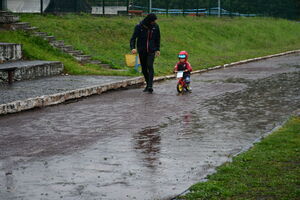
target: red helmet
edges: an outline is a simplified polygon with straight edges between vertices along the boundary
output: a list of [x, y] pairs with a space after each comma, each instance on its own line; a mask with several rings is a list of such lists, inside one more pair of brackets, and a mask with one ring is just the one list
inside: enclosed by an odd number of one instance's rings
[[188, 58], [188, 53], [186, 51], [182, 51], [178, 54], [178, 58], [181, 59], [185, 59], [186, 62]]

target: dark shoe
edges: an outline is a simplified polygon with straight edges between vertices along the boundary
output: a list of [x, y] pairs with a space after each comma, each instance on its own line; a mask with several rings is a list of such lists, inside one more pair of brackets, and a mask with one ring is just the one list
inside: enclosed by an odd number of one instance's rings
[[151, 93], [153, 93], [153, 88], [148, 88], [148, 92]]
[[148, 87], [144, 87], [146, 88], [142, 91], [144, 92], [148, 92]]

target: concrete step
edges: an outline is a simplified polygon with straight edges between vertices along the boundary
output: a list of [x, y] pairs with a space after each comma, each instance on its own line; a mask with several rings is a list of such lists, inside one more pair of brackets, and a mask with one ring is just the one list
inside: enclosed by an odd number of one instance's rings
[[0, 63], [4, 63], [4, 62], [20, 60], [22, 57], [22, 46], [21, 44], [5, 43], [0, 43]]
[[60, 48], [60, 49], [65, 52], [72, 51], [74, 50], [72, 45], [65, 45]]
[[53, 36], [44, 36], [43, 38], [49, 42], [51, 42], [55, 40], [55, 37]]
[[7, 81], [8, 73], [3, 69], [13, 68], [17, 68], [14, 72], [13, 80], [15, 81], [26, 80], [34, 79], [38, 78], [51, 76], [56, 75], [63, 73], [63, 69], [64, 69], [63, 65], [61, 62], [53, 61], [17, 61], [15, 62], [10, 62], [2, 64], [0, 64], [0, 82], [5, 82]]
[[[74, 50], [73, 46], [71, 45], [66, 45], [65, 46], [64, 41], [60, 40], [61, 41], [56, 40], [54, 36], [48, 36], [48, 34], [44, 32], [36, 32], [32, 33], [36, 36], [38, 36], [42, 37], [49, 42], [49, 43], [52, 47], [57, 48], [61, 50], [66, 53], [67, 53], [73, 57], [78, 61], [82, 63], [88, 63], [101, 65], [101, 61], [93, 60], [91, 60], [91, 56], [87, 55], [83, 55], [83, 53], [82, 51]], [[109, 68], [112, 66], [104, 64], [103, 65], [102, 67]], [[29, 28], [27, 30], [31, 28], [29, 26]]]
[[9, 25], [11, 30], [23, 30], [30, 27], [30, 24], [27, 22], [16, 22], [18, 23], [13, 23]]
[[82, 63], [87, 63], [91, 60], [91, 56], [87, 55], [80, 55], [78, 56], [74, 56], [74, 58], [78, 61]]
[[10, 15], [0, 15], [0, 24], [6, 24], [17, 23], [19, 21], [19, 17], [18, 16]]
[[64, 45], [64, 41], [62, 40], [53, 40], [55, 41], [51, 41], [50, 44], [52, 46], [56, 48], [62, 48]]
[[83, 54], [83, 52], [78, 50], [75, 50], [71, 51], [67, 51], [65, 52], [72, 56], [79, 56]]
[[102, 62], [98, 60], [91, 60], [87, 63], [93, 64], [100, 65]]
[[0, 10], [0, 16], [10, 14], [8, 11]]
[[38, 28], [36, 27], [29, 27], [24, 29], [25, 31], [33, 33], [33, 32], [37, 32]]
[[100, 66], [107, 69], [111, 69], [111, 65], [107, 64], [100, 64]]
[[42, 37], [46, 37], [48, 34], [44, 32], [34, 32], [33, 35], [35, 36]]
[[11, 23], [10, 28], [13, 30], [23, 30], [30, 27], [30, 24], [27, 22], [20, 22], [12, 24]]

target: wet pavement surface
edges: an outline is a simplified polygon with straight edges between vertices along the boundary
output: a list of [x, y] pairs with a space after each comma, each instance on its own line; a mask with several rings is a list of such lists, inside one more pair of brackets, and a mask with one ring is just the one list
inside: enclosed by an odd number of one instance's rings
[[41, 199], [45, 200], [60, 199], [72, 200], [125, 199], [169, 199], [182, 192], [214, 171], [216, 167], [227, 161], [231, 157], [246, 149], [259, 138], [285, 122], [293, 111], [300, 108], [300, 53], [209, 72], [191, 76], [193, 92], [177, 96], [176, 79], [155, 84], [153, 94], [142, 93], [142, 88], [109, 92], [98, 96], [93, 96], [74, 103], [55, 106], [0, 117], [0, 199], [9, 200], [17, 199], [32, 200]]
[[82, 88], [111, 83], [123, 80], [128, 79], [128, 77], [114, 76], [54, 76], [50, 77], [32, 80], [21, 81], [15, 82], [11, 85], [4, 83], [0, 83], [0, 104], [9, 103], [18, 100], [24, 100], [30, 98], [38, 97], [38, 96], [55, 94], [72, 90]]

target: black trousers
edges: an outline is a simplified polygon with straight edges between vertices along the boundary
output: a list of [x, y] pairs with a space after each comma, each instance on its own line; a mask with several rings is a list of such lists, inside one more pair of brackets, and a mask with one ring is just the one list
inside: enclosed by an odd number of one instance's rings
[[155, 53], [151, 53], [145, 52], [141, 51], [143, 52], [139, 52], [139, 56], [142, 68], [142, 72], [144, 76], [148, 88], [152, 88], [153, 86], [154, 69], [153, 65], [155, 56]]

